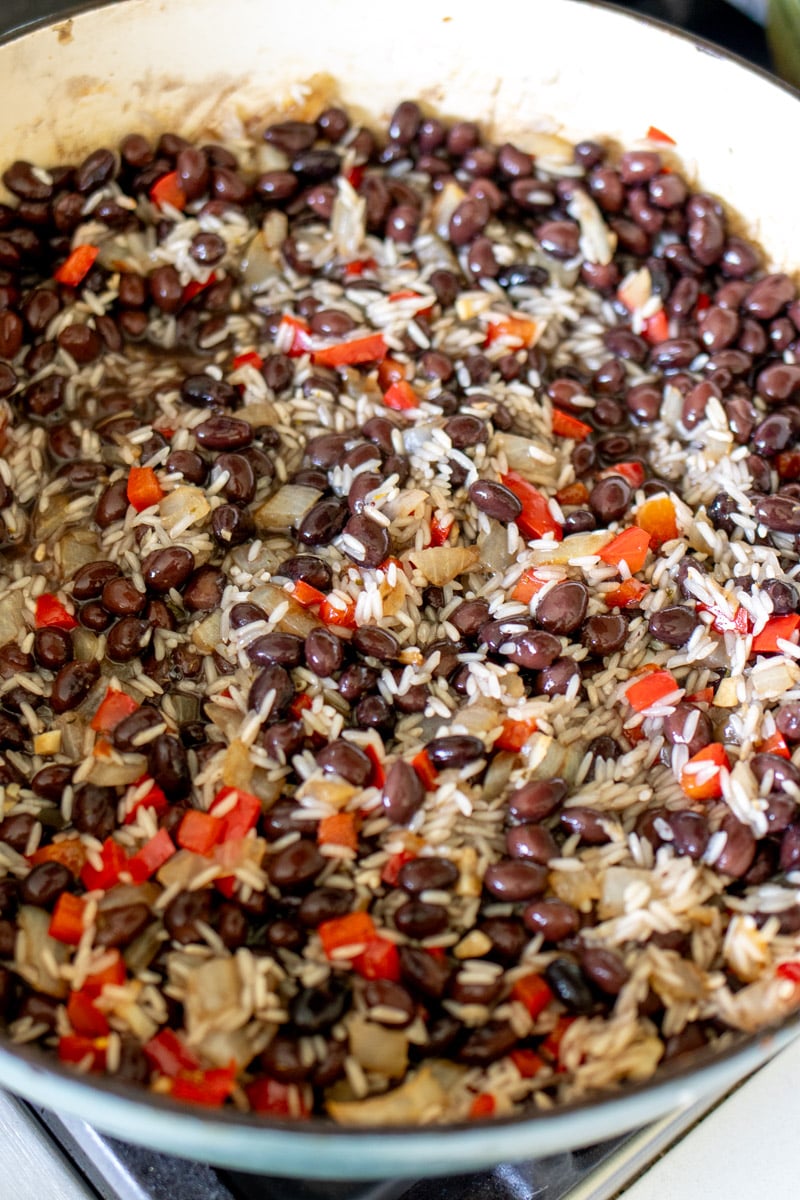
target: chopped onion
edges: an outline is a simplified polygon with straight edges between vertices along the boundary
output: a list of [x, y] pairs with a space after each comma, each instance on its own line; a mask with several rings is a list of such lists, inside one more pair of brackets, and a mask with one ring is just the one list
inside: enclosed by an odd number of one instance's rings
[[434, 199], [431, 208], [431, 223], [437, 235], [443, 239], [449, 239], [449, 227], [451, 218], [457, 207], [466, 197], [464, 190], [453, 180], [449, 180]]
[[480, 556], [485, 566], [496, 573], [504, 573], [515, 559], [508, 549], [508, 535], [506, 527], [496, 521], [491, 521], [489, 533], [479, 538]]
[[405, 1033], [399, 1030], [389, 1029], [384, 1026], [369, 1020], [363, 1015], [353, 1014], [347, 1022], [350, 1051], [365, 1071], [374, 1071], [390, 1078], [400, 1078], [406, 1071], [408, 1064], [408, 1039]]
[[32, 536], [35, 541], [47, 541], [62, 531], [67, 524], [66, 513], [71, 497], [63, 493], [48, 495], [46, 500], [39, 499], [33, 511], [32, 526]]
[[[201, 522], [210, 513], [211, 507], [201, 489], [190, 485], [180, 485], [165, 496], [159, 504], [159, 512], [165, 528], [170, 531], [181, 521], [181, 528], [185, 530], [191, 525]], [[192, 518], [187, 524], [187, 516]]]
[[507, 433], [496, 433], [493, 440], [492, 453], [503, 453], [510, 468], [516, 471], [530, 482], [544, 486], [554, 484], [556, 479], [557, 464], [554, 456], [539, 442], [535, 439]]
[[124, 951], [123, 958], [131, 974], [135, 975], [148, 967], [150, 963], [162, 947], [164, 939], [160, 931], [159, 923], [151, 922], [143, 931]]
[[358, 195], [345, 176], [340, 176], [331, 214], [330, 229], [334, 245], [339, 256], [347, 262], [359, 256], [366, 234], [366, 200]]
[[90, 529], [77, 528], [66, 531], [56, 544], [55, 551], [61, 570], [62, 578], [69, 579], [83, 566], [97, 559], [100, 555], [96, 534]]
[[138, 754], [126, 754], [118, 759], [112, 758], [94, 758], [87, 779], [93, 784], [104, 787], [111, 787], [130, 784], [140, 779], [147, 769], [147, 760], [145, 756]]
[[273, 584], [263, 584], [251, 593], [252, 602], [261, 605], [270, 616], [278, 606], [288, 602], [288, 607], [283, 616], [277, 623], [277, 629], [305, 638], [314, 629], [321, 625], [319, 619], [310, 611], [297, 602], [290, 593]]
[[155, 902], [160, 894], [160, 889], [150, 881], [142, 884], [117, 884], [103, 894], [98, 903], [98, 911], [105, 911], [137, 903], [143, 903], [151, 907]]
[[241, 740], [237, 738], [230, 743], [223, 756], [222, 781], [226, 786], [249, 790], [253, 771], [253, 765], [248, 747]]
[[652, 877], [649, 871], [641, 869], [622, 867], [610, 867], [606, 870], [603, 880], [601, 897], [598, 909], [599, 914], [602, 920], [621, 915], [625, 910], [625, 893], [632, 884], [646, 884], [649, 890], [652, 882]]
[[264, 290], [276, 279], [280, 277], [281, 271], [275, 252], [267, 245], [261, 230], [253, 238], [243, 256], [241, 264], [243, 283], [254, 292]]
[[574, 559], [597, 555], [602, 548], [611, 540], [612, 536], [607, 530], [599, 530], [583, 533], [573, 534], [545, 549], [532, 550], [535, 563], [540, 564], [565, 564]]
[[258, 532], [269, 532], [273, 531], [284, 532], [299, 525], [306, 514], [320, 498], [321, 493], [314, 488], [298, 485], [286, 484], [255, 510], [253, 517]]
[[221, 613], [216, 609], [192, 628], [191, 635], [193, 644], [204, 653], [212, 653], [221, 640]]
[[24, 624], [22, 619], [23, 605], [22, 592], [18, 589], [6, 593], [0, 600], [0, 644], [4, 645], [10, 641], [16, 641]]
[[344, 809], [348, 803], [358, 792], [357, 788], [337, 776], [317, 772], [303, 782], [296, 792], [294, 797], [299, 801], [310, 798], [317, 803], [325, 804], [336, 810]]
[[[87, 662], [96, 658], [98, 639], [96, 634], [82, 626], [78, 626], [72, 633], [74, 657], [77, 661]], [[118, 669], [117, 674], [121, 674]]]
[[206, 857], [181, 849], [176, 852], [158, 871], [156, 877], [159, 882], [165, 889], [177, 883], [182, 890], [187, 888], [192, 880], [207, 870], [211, 864]]
[[49, 936], [50, 913], [39, 907], [24, 905], [18, 911], [17, 920], [18, 930], [14, 966], [17, 973], [35, 990], [57, 998], [65, 996], [68, 989], [67, 982], [59, 976], [53, 975], [46, 966], [49, 956], [45, 951], [49, 951], [56, 963], [61, 964], [67, 960], [70, 947]]
[[243, 1028], [252, 1013], [252, 989], [243, 987], [237, 963], [234, 958], [215, 957], [189, 970], [187, 974], [183, 1002], [186, 1022], [187, 1040], [193, 1044], [201, 1044], [211, 1032], [232, 1031]]
[[474, 567], [480, 562], [481, 554], [477, 546], [461, 547], [444, 545], [410, 552], [408, 556], [410, 562], [423, 574], [430, 584], [437, 586], [443, 586]]
[[387, 1093], [361, 1100], [347, 1101], [328, 1100], [327, 1107], [330, 1115], [342, 1125], [380, 1127], [385, 1126], [417, 1124], [424, 1116], [429, 1120], [438, 1112], [444, 1111], [447, 1101], [447, 1092], [438, 1080], [430, 1066], [426, 1064], [418, 1071], [407, 1078], [402, 1085]]
[[481, 791], [483, 797], [487, 800], [492, 800], [502, 793], [508, 783], [517, 755], [513, 753], [503, 751], [494, 755], [487, 771]]

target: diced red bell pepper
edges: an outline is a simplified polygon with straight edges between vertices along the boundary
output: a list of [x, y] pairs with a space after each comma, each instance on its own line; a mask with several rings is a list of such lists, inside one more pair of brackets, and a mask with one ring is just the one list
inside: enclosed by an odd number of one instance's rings
[[296, 720], [300, 719], [303, 712], [311, 708], [313, 702], [310, 696], [305, 692], [300, 692], [295, 694], [289, 706], [289, 712], [292, 718]]
[[752, 646], [752, 653], [781, 653], [779, 641], [785, 641], [797, 644], [800, 625], [800, 614], [792, 613], [781, 616], [770, 617], [761, 632], [753, 637]]
[[552, 431], [554, 435], [580, 442], [584, 441], [592, 431], [591, 426], [568, 413], [554, 407], [552, 411]]
[[92, 268], [99, 254], [99, 247], [89, 244], [85, 244], [75, 248], [56, 271], [54, 277], [57, 282], [68, 287], [77, 288]]
[[182, 304], [185, 305], [189, 303], [197, 296], [217, 282], [217, 274], [212, 271], [205, 281], [196, 280], [192, 280], [184, 287], [182, 295]]
[[[378, 264], [374, 258], [368, 257], [363, 259], [353, 260], [345, 264], [343, 268], [343, 273], [346, 278], [356, 278], [361, 277], [366, 272], [374, 270]], [[354, 172], [362, 168], [355, 167]]]
[[663, 308], [644, 320], [642, 332], [644, 339], [651, 345], [657, 345], [669, 339], [670, 333], [668, 316]]
[[381, 880], [390, 886], [395, 886], [401, 869], [408, 862], [413, 860], [416, 856], [411, 852], [406, 850], [402, 850], [391, 855], [385, 864], [381, 873]]
[[105, 890], [115, 885], [119, 880], [120, 872], [126, 868], [127, 857], [123, 847], [110, 836], [103, 844], [100, 854], [102, 864], [100, 868], [96, 868], [87, 860], [81, 871], [80, 878], [86, 889], [90, 891], [98, 889]]
[[642, 599], [649, 590], [648, 585], [636, 579], [625, 579], [614, 589], [603, 596], [608, 608], [628, 608], [638, 607]]
[[534, 319], [524, 317], [508, 315], [498, 319], [490, 320], [488, 325], [485, 343], [486, 348], [502, 338], [510, 343], [516, 343], [518, 347], [529, 348], [535, 341], [539, 332], [539, 326]]
[[124, 985], [126, 981], [126, 969], [124, 961], [118, 950], [110, 951], [111, 958], [109, 962], [103, 969], [88, 975], [84, 983], [83, 990], [90, 998], [94, 999], [101, 995], [106, 986], [114, 986], [119, 987]]
[[278, 329], [278, 340], [281, 346], [288, 345], [286, 352], [287, 356], [291, 358], [300, 357], [311, 352], [311, 336], [308, 325], [305, 321], [290, 314], [283, 314]]
[[[390, 294], [388, 298], [390, 302], [398, 302], [407, 299], [420, 299], [420, 293], [408, 288], [399, 290]], [[433, 303], [427, 306], [417, 310], [416, 315], [425, 317], [430, 315], [433, 311]]]
[[373, 743], [368, 743], [364, 746], [364, 750], [372, 763], [372, 771], [369, 782], [369, 786], [380, 788], [384, 785], [386, 776], [384, 762]]
[[169, 1078], [175, 1078], [183, 1071], [196, 1071], [200, 1069], [200, 1063], [194, 1054], [184, 1043], [172, 1029], [163, 1028], [142, 1046], [143, 1052], [151, 1067]]
[[667, 495], [646, 500], [638, 509], [635, 516], [635, 525], [649, 534], [651, 547], [658, 550], [663, 544], [678, 537], [679, 533], [673, 501]]
[[685, 700], [690, 703], [701, 704], [712, 704], [714, 697], [714, 689], [711, 687], [707, 687], [685, 696]]
[[134, 883], [142, 883], [148, 879], [177, 851], [167, 830], [162, 828], [132, 856], [128, 859], [125, 869], [131, 876]]
[[698, 603], [697, 612], [709, 612], [713, 617], [709, 627], [717, 633], [722, 634], [729, 632], [733, 632], [743, 636], [750, 632], [752, 625], [749, 615], [743, 606], [737, 606], [733, 617], [721, 609]]
[[514, 1064], [521, 1077], [527, 1079], [536, 1077], [545, 1065], [544, 1061], [533, 1049], [522, 1047], [511, 1051], [509, 1056]]
[[101, 1037], [107, 1035], [110, 1029], [108, 1021], [105, 1015], [95, 1004], [93, 998], [84, 991], [71, 991], [67, 1004], [67, 1016], [75, 1034], [91, 1038]]
[[638, 488], [645, 482], [645, 470], [642, 463], [635, 461], [617, 463], [598, 472], [597, 479], [603, 479], [621, 475], [633, 488]]
[[679, 686], [676, 680], [670, 671], [663, 669], [648, 672], [638, 677], [626, 690], [626, 699], [636, 713], [643, 711], [658, 703], [667, 696], [676, 692]]
[[438, 785], [438, 773], [431, 761], [427, 751], [423, 748], [413, 759], [411, 764], [427, 791], [434, 790]]
[[395, 411], [406, 411], [416, 409], [419, 405], [419, 398], [415, 390], [410, 383], [402, 379], [391, 384], [384, 394], [383, 400], [385, 406]]
[[256, 351], [248, 351], [234, 357], [232, 361], [232, 367], [234, 371], [238, 370], [245, 366], [253, 366], [257, 370], [261, 370], [264, 364], [264, 360], [260, 354]]
[[433, 516], [431, 520], [431, 535], [430, 546], [435, 547], [443, 546], [447, 541], [455, 522], [452, 513], [441, 514], [437, 511]]
[[524, 1005], [533, 1020], [535, 1020], [546, 1009], [553, 999], [553, 994], [546, 981], [540, 976], [533, 972], [516, 980], [511, 991], [512, 998]]
[[[249, 831], [255, 827], [262, 811], [262, 803], [258, 797], [239, 788], [223, 787], [215, 796], [209, 809], [210, 815], [218, 816], [224, 826], [220, 841], [234, 841], [243, 839]], [[219, 809], [223, 807], [232, 793], [237, 795], [236, 805], [220, 816]]]
[[44, 593], [36, 598], [35, 613], [35, 625], [37, 629], [49, 627], [57, 628], [64, 631], [69, 631], [75, 628], [78, 623], [76, 619], [54, 594]]
[[131, 466], [127, 484], [127, 498], [130, 504], [139, 512], [158, 504], [165, 494], [152, 467]]
[[790, 981], [796, 985], [800, 985], [800, 962], [796, 961], [788, 961], [778, 965], [776, 969], [776, 976], [782, 979]]
[[589, 490], [583, 482], [578, 481], [561, 489], [557, 492], [555, 497], [558, 503], [563, 506], [575, 506], [587, 504], [589, 497]]
[[510, 471], [502, 477], [503, 484], [511, 490], [522, 505], [522, 512], [517, 518], [517, 525], [526, 538], [537, 539], [552, 535], [557, 542], [563, 539], [563, 530], [550, 511], [547, 498], [536, 488], [515, 471]]
[[353, 946], [360, 947], [358, 953], [377, 936], [373, 920], [369, 912], [355, 911], [322, 923], [317, 930], [325, 953], [330, 959], [337, 951]]
[[496, 1099], [494, 1095], [490, 1093], [483, 1092], [476, 1095], [472, 1101], [470, 1106], [469, 1115], [470, 1119], [480, 1119], [492, 1116], [496, 1108]]
[[233, 1092], [236, 1081], [236, 1067], [224, 1067], [179, 1074], [173, 1081], [170, 1093], [174, 1099], [209, 1107], [221, 1107]]
[[295, 1116], [306, 1117], [311, 1114], [305, 1090], [297, 1085], [289, 1084], [267, 1077], [260, 1077], [246, 1085], [245, 1092], [252, 1111], [261, 1114], [270, 1114], [274, 1116]]
[[49, 936], [67, 945], [77, 946], [84, 932], [83, 919], [87, 901], [68, 892], [62, 892], [58, 898], [52, 913], [48, 931]]
[[800, 454], [795, 450], [791, 451], [781, 451], [774, 460], [775, 466], [779, 477], [782, 482], [792, 482], [800, 479]]
[[364, 178], [366, 167], [362, 164], [356, 164], [345, 173], [345, 177], [354, 190], [358, 190]]
[[567, 1031], [576, 1018], [564, 1016], [559, 1018], [557, 1024], [541, 1044], [540, 1049], [550, 1060], [556, 1063], [560, 1063], [561, 1044]]
[[137, 793], [145, 782], [149, 782], [149, 789], [136, 800], [132, 807], [128, 810], [124, 819], [124, 825], [133, 823], [139, 810], [143, 808], [151, 808], [155, 811], [157, 818], [162, 816], [169, 810], [169, 802], [164, 792], [151, 778], [144, 776], [132, 784], [130, 788], [130, 793]]
[[[729, 758], [723, 746], [718, 743], [713, 743], [698, 752], [688, 760], [681, 773], [680, 783], [683, 791], [691, 800], [705, 800], [716, 799], [722, 795], [721, 769], [729, 770], [730, 765]], [[712, 764], [715, 768], [706, 780], [690, 769], [696, 764]]]
[[325, 599], [325, 594], [302, 580], [298, 580], [294, 582], [291, 594], [296, 601], [305, 607], [311, 608], [322, 604]]
[[101, 1072], [106, 1068], [107, 1037], [92, 1038], [76, 1034], [60, 1036], [58, 1043], [58, 1057], [61, 1062], [72, 1065], [78, 1065], [88, 1060], [90, 1072]]
[[533, 717], [526, 720], [516, 721], [505, 719], [500, 733], [494, 743], [494, 749], [517, 753], [537, 730], [537, 722]]
[[607, 544], [598, 551], [598, 556], [603, 562], [617, 567], [621, 562], [625, 562], [631, 574], [635, 574], [644, 567], [650, 543], [650, 538], [648, 533], [634, 525], [622, 531]]
[[355, 852], [358, 847], [358, 834], [359, 822], [356, 813], [349, 812], [337, 812], [320, 819], [317, 831], [317, 838], [318, 844], [323, 845], [329, 844], [341, 846]]
[[340, 366], [361, 364], [382, 361], [389, 351], [381, 333], [374, 333], [313, 351], [312, 361], [317, 365], [333, 368]]
[[109, 687], [103, 699], [97, 709], [90, 723], [90, 727], [96, 732], [111, 733], [121, 721], [138, 710], [140, 706], [138, 702], [122, 691]]
[[397, 946], [387, 938], [375, 937], [366, 944], [364, 951], [352, 960], [353, 969], [364, 978], [369, 980], [384, 979], [399, 983], [401, 976], [400, 960]]
[[548, 580], [541, 578], [537, 575], [536, 568], [527, 568], [520, 576], [511, 593], [511, 599], [523, 603], [529, 603], [547, 584]]
[[666, 144], [673, 145], [677, 144], [675, 140], [667, 134], [655, 126], [650, 125], [645, 136], [648, 140], [661, 142]]
[[35, 866], [45, 862], [58, 862], [67, 867], [75, 877], [80, 876], [87, 858], [87, 849], [79, 837], [69, 837], [38, 848], [30, 857], [31, 866]]
[[222, 821], [207, 812], [189, 808], [185, 813], [178, 827], [176, 839], [180, 847], [196, 854], [203, 855], [209, 854], [214, 845], [221, 839], [224, 826]]
[[791, 753], [784, 737], [777, 729], [772, 735], [760, 743], [758, 747], [758, 753], [768, 753], [776, 755], [785, 759], [791, 759]]
[[185, 210], [187, 199], [180, 182], [177, 171], [173, 170], [160, 177], [152, 186], [149, 193], [152, 203], [161, 208], [168, 205], [180, 211]]
[[406, 376], [406, 365], [398, 360], [388, 355], [379, 365], [377, 375], [378, 381], [378, 385], [383, 393], [390, 389], [393, 384], [405, 380]]
[[320, 606], [319, 613], [320, 618], [326, 625], [345, 628], [353, 630], [357, 627], [356, 616], [356, 602], [349, 597], [345, 597], [342, 593], [336, 592], [327, 594]]

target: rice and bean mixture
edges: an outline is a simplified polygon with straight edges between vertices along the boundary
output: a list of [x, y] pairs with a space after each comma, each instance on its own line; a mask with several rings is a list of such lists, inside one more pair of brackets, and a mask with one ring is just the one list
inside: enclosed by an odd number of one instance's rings
[[800, 505], [800, 300], [788, 275], [765, 273], [758, 250], [732, 232], [716, 198], [691, 192], [657, 129], [629, 151], [532, 132], [525, 147], [489, 144], [472, 122], [444, 123], [406, 100], [377, 135], [332, 106], [316, 116], [224, 130], [213, 143], [132, 134], [68, 167], [15, 162], [2, 175], [11, 200], [0, 207], [0, 783], [0, 1007], [12, 1041], [38, 1043], [80, 1071], [110, 1074], [182, 1100], [300, 1118], [323, 1113], [344, 1124], [430, 1123], [544, 1108], [652, 1076], [660, 1064], [777, 1021], [800, 1004], [800, 600], [796, 584]]

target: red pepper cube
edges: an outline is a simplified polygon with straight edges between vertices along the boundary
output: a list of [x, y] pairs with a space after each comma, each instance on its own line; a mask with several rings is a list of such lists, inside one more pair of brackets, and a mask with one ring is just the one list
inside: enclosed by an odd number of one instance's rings
[[679, 686], [673, 675], [668, 670], [655, 670], [638, 677], [628, 686], [625, 693], [627, 701], [636, 712], [644, 711], [677, 691]]
[[246, 1085], [245, 1091], [251, 1110], [256, 1113], [280, 1116], [307, 1117], [310, 1111], [306, 1090], [294, 1084], [289, 1084], [267, 1077], [261, 1077]]
[[552, 422], [551, 426], [553, 435], [581, 442], [585, 440], [593, 430], [591, 426], [568, 413], [554, 408], [552, 412]]
[[136, 819], [136, 815], [141, 808], [152, 808], [157, 817], [163, 816], [169, 809], [169, 802], [163, 790], [148, 776], [144, 776], [131, 785], [126, 796], [126, 815], [124, 819], [124, 824], [131, 824]]
[[315, 350], [312, 355], [312, 361], [316, 365], [334, 368], [339, 366], [356, 365], [373, 362], [381, 362], [389, 351], [381, 333], [375, 333]]
[[598, 558], [609, 565], [618, 566], [621, 562], [625, 563], [631, 574], [635, 574], [644, 567], [650, 544], [650, 536], [646, 531], [634, 526], [623, 530], [608, 543], [598, 551]]
[[532, 1019], [535, 1020], [548, 1006], [553, 999], [553, 993], [544, 979], [535, 973], [531, 973], [516, 980], [511, 991], [512, 998], [524, 1005]]
[[796, 985], [800, 985], [800, 962], [794, 961], [790, 961], [779, 964], [776, 969], [776, 976], [782, 979], [790, 981]]
[[397, 946], [386, 938], [376, 937], [368, 942], [363, 952], [351, 961], [355, 971], [364, 978], [368, 980], [386, 979], [395, 982], [399, 982], [401, 977], [400, 961]]
[[186, 196], [181, 186], [177, 171], [171, 171], [158, 178], [151, 188], [149, 195], [153, 204], [160, 208], [168, 205], [180, 211], [185, 209], [187, 201]]
[[419, 397], [410, 383], [403, 379], [391, 384], [384, 394], [383, 400], [385, 406], [395, 411], [407, 411], [415, 409], [419, 406]]
[[257, 370], [261, 370], [264, 364], [262, 356], [257, 351], [249, 351], [234, 357], [232, 364], [233, 370], [238, 370], [247, 365], [253, 366]]
[[362, 953], [368, 944], [375, 939], [377, 935], [372, 917], [367, 912], [357, 911], [322, 923], [317, 930], [324, 951], [328, 958], [353, 958]]
[[[222, 821], [223, 829], [220, 840], [224, 842], [242, 840], [251, 829], [255, 828], [262, 811], [262, 803], [258, 797], [241, 789], [224, 786], [216, 795], [209, 809], [209, 813]], [[231, 795], [236, 795], [236, 802], [231, 807], [230, 800]]]
[[447, 541], [455, 522], [453, 516], [449, 513], [441, 514], [436, 512], [431, 520], [431, 528], [430, 545], [434, 547], [439, 547], [444, 545]]
[[120, 872], [126, 868], [127, 856], [124, 849], [110, 836], [104, 843], [100, 853], [101, 863], [99, 868], [93, 866], [90, 862], [86, 862], [81, 871], [80, 878], [86, 889], [90, 891], [98, 889], [105, 890], [115, 885], [119, 880]]
[[792, 613], [787, 615], [770, 617], [760, 632], [753, 637], [752, 646], [752, 653], [781, 653], [780, 640], [796, 644], [798, 640], [798, 628], [800, 628], [800, 614]]
[[544, 1060], [533, 1050], [522, 1046], [510, 1052], [510, 1057], [521, 1077], [527, 1079], [534, 1078], [545, 1066]]
[[142, 883], [148, 879], [177, 851], [166, 829], [162, 828], [129, 859], [125, 868], [130, 875], [134, 883]]
[[44, 593], [36, 599], [34, 621], [37, 629], [52, 627], [68, 632], [75, 628], [78, 623], [76, 619], [56, 596], [48, 593]]
[[83, 989], [87, 996], [93, 999], [100, 995], [106, 986], [123, 986], [126, 981], [126, 969], [125, 964], [119, 952], [115, 950], [111, 952], [112, 956], [107, 966], [87, 976]]
[[406, 862], [412, 861], [416, 856], [408, 850], [403, 850], [395, 853], [388, 859], [383, 868], [381, 875], [381, 880], [390, 886], [394, 887], [397, 883], [400, 871]]
[[433, 791], [438, 785], [438, 772], [432, 763], [426, 749], [422, 749], [412, 760], [411, 765], [413, 767], [427, 791]]
[[105, 1015], [95, 1004], [93, 998], [84, 991], [71, 991], [67, 1004], [67, 1016], [75, 1033], [90, 1038], [101, 1037], [107, 1035], [110, 1029], [108, 1021]]
[[320, 618], [325, 624], [354, 630], [357, 626], [356, 617], [356, 604], [354, 600], [345, 596], [340, 592], [336, 591], [327, 595], [320, 606], [319, 613]]
[[560, 1064], [561, 1044], [567, 1031], [576, 1018], [564, 1016], [559, 1018], [555, 1027], [541, 1044], [540, 1049], [543, 1054], [552, 1061]]
[[129, 471], [126, 493], [129, 503], [139, 512], [158, 504], [165, 494], [162, 489], [153, 468], [132, 466]]
[[78, 1065], [88, 1061], [90, 1072], [99, 1072], [105, 1069], [106, 1061], [107, 1037], [92, 1038], [80, 1035], [65, 1035], [59, 1038], [57, 1053], [61, 1062], [73, 1065]]
[[48, 931], [49, 936], [65, 944], [77, 946], [83, 934], [83, 922], [86, 903], [83, 899], [68, 892], [62, 892], [57, 899], [51, 918]]
[[515, 753], [519, 752], [524, 745], [536, 731], [538, 727], [535, 719], [531, 718], [526, 720], [516, 721], [506, 719], [503, 723], [500, 733], [494, 744], [494, 749]]
[[75, 248], [61, 266], [56, 270], [54, 277], [57, 282], [68, 287], [77, 288], [91, 269], [99, 254], [99, 247], [89, 244], [85, 244]]
[[471, 1119], [479, 1119], [489, 1117], [494, 1114], [496, 1107], [496, 1100], [494, 1095], [490, 1093], [479, 1093], [474, 1098], [470, 1106], [469, 1115]]
[[557, 541], [563, 540], [563, 530], [551, 513], [547, 499], [540, 491], [515, 471], [508, 471], [502, 478], [502, 483], [512, 491], [522, 505], [522, 512], [517, 518], [517, 525], [526, 538], [537, 540], [551, 534]]
[[175, 1099], [209, 1107], [220, 1107], [229, 1097], [234, 1090], [236, 1079], [235, 1067], [211, 1069], [179, 1074], [173, 1081], [170, 1094]]
[[719, 798], [722, 794], [721, 769], [729, 770], [730, 765], [729, 758], [723, 746], [718, 743], [713, 743], [698, 752], [690, 758], [683, 768], [680, 781], [682, 790], [691, 800], [709, 800]]
[[213, 847], [222, 838], [224, 827], [224, 822], [209, 813], [189, 808], [184, 815], [177, 830], [176, 839], [180, 847], [198, 855], [208, 855]]
[[163, 1028], [142, 1047], [145, 1056], [151, 1067], [167, 1077], [175, 1078], [183, 1071], [196, 1071], [200, 1069], [200, 1063], [194, 1054], [183, 1042], [174, 1031], [168, 1028]]
[[96, 732], [111, 733], [121, 721], [138, 710], [140, 706], [138, 702], [122, 691], [108, 687], [105, 696], [98, 707], [90, 723], [90, 727]]

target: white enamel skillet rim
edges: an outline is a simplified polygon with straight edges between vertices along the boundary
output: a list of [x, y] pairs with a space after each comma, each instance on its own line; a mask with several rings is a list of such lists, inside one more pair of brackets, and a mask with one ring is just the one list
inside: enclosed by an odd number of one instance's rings
[[[684, 168], [696, 184], [731, 200], [745, 227], [778, 267], [800, 265], [800, 232], [790, 200], [796, 187], [791, 136], [799, 115], [796, 92], [704, 42], [614, 8], [568, 0], [504, 0], [504, 26], [488, 27], [485, 7], [469, 0], [405, 0], [402, 19], [391, 23], [372, 0], [305, 0], [301, 6], [251, 0], [127, 0], [32, 27], [0, 44], [0, 164], [22, 157], [41, 162], [68, 161], [133, 129], [154, 134], [168, 127], [189, 135], [223, 125], [226, 111], [265, 116], [287, 98], [292, 84], [313, 79], [316, 96], [336, 96], [348, 106], [380, 120], [402, 99], [414, 97], [446, 116], [479, 120], [488, 133], [525, 144], [525, 129], [533, 126], [581, 137], [600, 135], [634, 146], [651, 124], [675, 137]], [[36, 1048], [0, 1043], [0, 1080], [4, 1086], [41, 1105], [76, 1115], [121, 1139], [234, 1168], [298, 1177], [363, 1179], [461, 1173], [499, 1162], [546, 1155], [609, 1138], [733, 1084], [791, 1041], [800, 1026], [800, 1013], [778, 1027], [744, 1039], [721, 1054], [701, 1053], [667, 1065], [654, 1081], [627, 1087], [614, 1095], [541, 1113], [458, 1126], [380, 1130], [348, 1130], [317, 1119], [301, 1123], [272, 1121], [233, 1112], [190, 1108], [105, 1078], [76, 1076]]]

